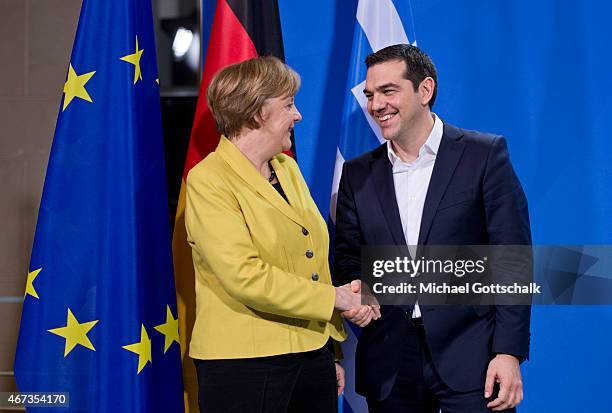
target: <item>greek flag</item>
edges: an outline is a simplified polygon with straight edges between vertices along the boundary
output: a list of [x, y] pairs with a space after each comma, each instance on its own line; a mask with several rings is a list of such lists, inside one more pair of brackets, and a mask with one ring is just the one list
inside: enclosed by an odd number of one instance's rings
[[[344, 162], [374, 148], [384, 141], [377, 126], [367, 112], [367, 100], [363, 93], [366, 74], [365, 57], [371, 53], [393, 44], [406, 43], [417, 45], [410, 1], [393, 0], [359, 0], [357, 9], [355, 29], [342, 118], [342, 131], [337, 149], [332, 188], [330, 210], [331, 220], [335, 225], [337, 193]], [[359, 330], [355, 325], [350, 325], [348, 339], [343, 344], [345, 359], [343, 363], [346, 371], [346, 388], [341, 407], [343, 412], [367, 412], [367, 406], [364, 398], [355, 393], [354, 368], [354, 356]]]

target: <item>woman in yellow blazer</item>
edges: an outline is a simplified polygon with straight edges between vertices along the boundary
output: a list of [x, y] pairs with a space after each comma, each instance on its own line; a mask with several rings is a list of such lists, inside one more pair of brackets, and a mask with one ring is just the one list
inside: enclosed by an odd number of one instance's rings
[[337, 409], [337, 387], [343, 387], [344, 373], [329, 349], [331, 340], [343, 341], [347, 335], [338, 311], [360, 311], [359, 319], [366, 322], [378, 316], [370, 306], [361, 306], [359, 296], [348, 286], [332, 287], [328, 259], [329, 240], [326, 226], [293, 159], [280, 152], [290, 149], [292, 126], [302, 118], [293, 101], [299, 85], [299, 75], [278, 59], [269, 57], [252, 59], [224, 69], [213, 78], [207, 93], [208, 103], [222, 137], [216, 150], [190, 171], [187, 179], [186, 228], [192, 249], [196, 278], [196, 317], [189, 353], [195, 360], [198, 374], [200, 407], [201, 412], [331, 412]]

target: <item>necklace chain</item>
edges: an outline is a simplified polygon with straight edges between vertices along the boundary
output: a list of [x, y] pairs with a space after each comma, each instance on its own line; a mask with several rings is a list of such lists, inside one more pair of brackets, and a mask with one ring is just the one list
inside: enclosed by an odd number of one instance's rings
[[275, 171], [272, 167], [270, 163], [269, 165], [270, 171], [270, 175], [268, 179], [268, 182], [271, 183], [277, 178]]

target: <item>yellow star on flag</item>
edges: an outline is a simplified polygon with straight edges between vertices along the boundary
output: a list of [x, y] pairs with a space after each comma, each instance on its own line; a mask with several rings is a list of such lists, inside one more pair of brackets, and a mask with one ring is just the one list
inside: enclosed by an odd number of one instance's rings
[[121, 347], [136, 354], [139, 356], [138, 361], [138, 369], [137, 373], [138, 375], [145, 366], [146, 366], [147, 362], [152, 363], [151, 346], [151, 341], [143, 324], [141, 324], [141, 335], [140, 342], [128, 345], [123, 346]]
[[91, 79], [96, 72], [94, 71], [79, 75], [75, 71], [71, 63], [70, 62], [69, 69], [68, 78], [65, 83], [63, 91], [65, 96], [62, 110], [63, 112], [75, 97], [85, 100], [89, 102], [93, 102], [90, 96], [85, 88], [85, 84]]
[[164, 355], [173, 342], [176, 342], [180, 344], [179, 340], [178, 323], [178, 318], [175, 320], [169, 306], [167, 304], [166, 319], [166, 323], [153, 327], [165, 336], [164, 341]]
[[42, 269], [42, 267], [40, 268], [35, 270], [28, 273], [25, 292], [24, 295], [24, 299], [28, 294], [30, 295], [37, 299], [39, 299], [39, 297], [35, 288], [33, 284], [34, 281]]
[[138, 39], [136, 35], [136, 49], [135, 53], [124, 56], [119, 59], [130, 63], [135, 66], [134, 79], [134, 86], [140, 78], [142, 81], [142, 75], [140, 65], [140, 60], [143, 53], [145, 49], [139, 49]]
[[90, 330], [97, 324], [99, 320], [94, 320], [89, 322], [79, 323], [69, 308], [68, 307], [67, 316], [67, 321], [66, 326], [48, 330], [49, 332], [64, 338], [66, 340], [65, 347], [64, 358], [68, 355], [76, 345], [81, 345], [91, 350], [95, 351], [95, 349], [87, 335]]

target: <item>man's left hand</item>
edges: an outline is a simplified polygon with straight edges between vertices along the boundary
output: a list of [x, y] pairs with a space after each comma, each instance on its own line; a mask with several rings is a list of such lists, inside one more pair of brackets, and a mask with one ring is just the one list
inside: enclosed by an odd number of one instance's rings
[[486, 406], [494, 411], [501, 411], [515, 407], [523, 400], [523, 389], [519, 361], [516, 357], [506, 354], [499, 354], [490, 361], [486, 376], [484, 397], [488, 398], [492, 395], [494, 384], [499, 382], [499, 392], [497, 398], [488, 403]]

